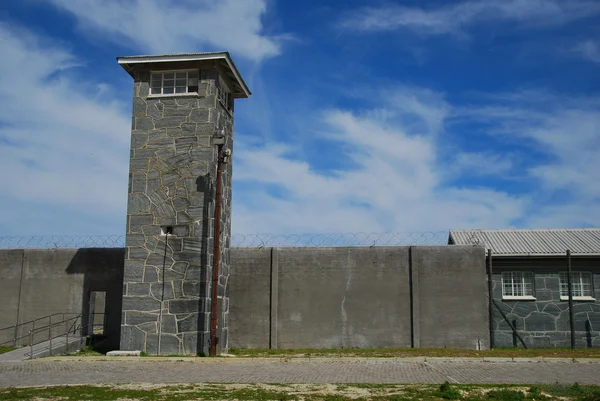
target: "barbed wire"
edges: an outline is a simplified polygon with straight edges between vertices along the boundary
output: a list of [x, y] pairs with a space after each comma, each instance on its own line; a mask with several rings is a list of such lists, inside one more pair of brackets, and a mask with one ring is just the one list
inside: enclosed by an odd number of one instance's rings
[[[358, 246], [399, 246], [422, 245], [448, 245], [448, 231], [430, 231], [428, 232], [399, 232], [377, 233], [316, 233], [294, 234], [272, 234], [268, 233], [250, 234], [234, 234], [231, 238], [231, 246], [247, 248], [258, 247], [331, 247]], [[50, 235], [46, 236], [10, 236], [0, 237], [0, 249], [45, 248], [120, 248], [125, 247], [125, 235]], [[477, 243], [474, 238], [473, 245]]]

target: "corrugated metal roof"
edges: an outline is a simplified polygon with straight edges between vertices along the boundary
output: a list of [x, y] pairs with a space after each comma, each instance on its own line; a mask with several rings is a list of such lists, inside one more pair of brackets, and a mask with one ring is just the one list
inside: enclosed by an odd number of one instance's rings
[[495, 256], [543, 256], [564, 255], [568, 249], [574, 255], [600, 255], [600, 228], [585, 228], [583, 229], [520, 229], [486, 230], [473, 229], [457, 230], [450, 230], [449, 237], [449, 244], [464, 245], [480, 244], [491, 250]]

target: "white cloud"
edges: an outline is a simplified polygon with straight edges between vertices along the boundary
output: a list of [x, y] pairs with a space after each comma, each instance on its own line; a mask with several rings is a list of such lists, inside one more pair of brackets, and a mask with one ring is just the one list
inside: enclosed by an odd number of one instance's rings
[[344, 152], [338, 158], [348, 157], [354, 165], [350, 168], [340, 168], [332, 174], [316, 171], [307, 160], [294, 159], [294, 147], [271, 142], [264, 147], [237, 145], [234, 170], [235, 202], [233, 223], [235, 232], [273, 232], [280, 233], [329, 232], [437, 231], [453, 227], [504, 227], [523, 215], [528, 199], [485, 188], [446, 187], [442, 179], [445, 173], [443, 164], [437, 159], [438, 148], [443, 145], [443, 122], [450, 110], [448, 105], [431, 91], [404, 88], [383, 97], [389, 101], [386, 112], [356, 114], [349, 111], [336, 109], [324, 113], [318, 132], [320, 138], [334, 139]]
[[[0, 65], [0, 168], [5, 173], [0, 181], [1, 203], [14, 209], [1, 208], [0, 221], [16, 221], [18, 231], [37, 226], [39, 204], [43, 204], [49, 214], [54, 206], [69, 209], [69, 216], [54, 216], [54, 224], [62, 223], [65, 227], [57, 230], [63, 232], [74, 227], [83, 227], [96, 225], [90, 219], [123, 220], [126, 201], [127, 169], [130, 123], [130, 118], [124, 114], [129, 107], [114, 101], [103, 101], [88, 94], [97, 93], [102, 84], [69, 78], [77, 60], [69, 51], [47, 40], [42, 40], [15, 26], [0, 24], [0, 39], [3, 51], [3, 61]], [[44, 221], [51, 220], [46, 214]]]
[[488, 134], [503, 136], [509, 141], [526, 146], [531, 150], [531, 160], [525, 171], [541, 188], [530, 188], [535, 197], [536, 209], [524, 219], [530, 226], [600, 226], [600, 214], [593, 212], [600, 209], [600, 183], [596, 178], [600, 172], [600, 99], [570, 97], [541, 92], [530, 91], [495, 97], [490, 106], [462, 110], [463, 117], [468, 117], [494, 124]]
[[600, 44], [596, 41], [590, 40], [586, 40], [588, 41], [583, 42], [576, 46], [574, 50], [578, 52], [585, 58], [593, 62], [600, 64]]
[[107, 37], [120, 44], [125, 41], [134, 48], [151, 53], [219, 51], [230, 51], [252, 60], [259, 60], [279, 54], [280, 50], [277, 38], [265, 36], [262, 32], [261, 18], [266, 11], [266, 0], [194, 0], [105, 0], [100, 2], [93, 0], [47, 0], [58, 7], [76, 15], [80, 31], [96, 34], [102, 38]]
[[421, 8], [396, 5], [387, 5], [380, 7], [368, 7], [356, 10], [347, 15], [340, 23], [341, 27], [353, 30], [366, 31], [388, 31], [400, 29], [408, 29], [424, 35], [461, 34], [466, 25], [494, 21], [506, 21], [531, 26], [543, 26], [564, 24], [600, 13], [600, 2], [589, 0], [501, 0], [472, 0], [434, 8]]

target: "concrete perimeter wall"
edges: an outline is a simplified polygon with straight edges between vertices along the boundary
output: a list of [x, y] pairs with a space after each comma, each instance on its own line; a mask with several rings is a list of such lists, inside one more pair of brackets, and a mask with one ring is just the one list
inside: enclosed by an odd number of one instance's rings
[[[337, 348], [420, 347], [487, 348], [489, 340], [484, 248], [480, 247], [443, 246], [425, 247], [236, 248], [231, 250], [230, 302], [229, 306], [230, 346], [237, 348]], [[76, 249], [36, 250], [0, 250], [0, 329], [54, 313], [82, 313], [86, 322], [90, 306], [90, 292], [105, 291], [107, 318], [105, 330], [109, 340], [108, 348], [118, 349], [119, 345], [123, 287], [124, 249]], [[0, 332], [0, 342], [12, 339], [13, 332]], [[26, 334], [32, 325], [24, 325], [19, 334]]]
[[[63, 313], [82, 314], [83, 324], [87, 324], [91, 291], [106, 291], [105, 303], [107, 311], [105, 333], [109, 339], [107, 346], [117, 349], [120, 329], [124, 249], [28, 249], [26, 250], [0, 250], [0, 301], [2, 305], [0, 312], [0, 329], [22, 323], [55, 313]], [[0, 343], [14, 339], [14, 330], [1, 330], [0, 335]], [[25, 336], [34, 326], [30, 323], [19, 327], [18, 336]], [[48, 320], [37, 322], [37, 327], [48, 324]], [[26, 344], [28, 339], [24, 337], [19, 343]], [[56, 317], [53, 322], [59, 321], [61, 317]]]
[[234, 348], [328, 348], [437, 347], [485, 349], [489, 346], [485, 261], [484, 247], [440, 246], [419, 247], [364, 247], [232, 249], [231, 295], [230, 304], [230, 346]]

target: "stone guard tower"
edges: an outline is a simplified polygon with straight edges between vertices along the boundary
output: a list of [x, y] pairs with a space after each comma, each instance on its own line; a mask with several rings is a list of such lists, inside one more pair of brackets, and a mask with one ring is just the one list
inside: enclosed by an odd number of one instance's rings
[[[231, 196], [231, 164], [227, 163], [233, 144], [234, 98], [248, 98], [250, 92], [227, 52], [121, 57], [117, 61], [134, 78], [134, 87], [123, 298], [120, 350], [140, 350], [152, 354], [213, 354], [227, 351]], [[215, 214], [221, 203], [219, 245], [215, 250]], [[217, 276], [213, 274], [214, 256], [218, 256], [217, 267]], [[217, 182], [218, 170], [222, 171], [222, 189]], [[213, 304], [215, 290], [218, 301]], [[217, 203], [219, 188], [222, 195]], [[211, 337], [216, 339], [211, 348]]]

